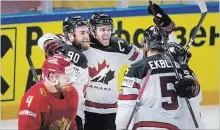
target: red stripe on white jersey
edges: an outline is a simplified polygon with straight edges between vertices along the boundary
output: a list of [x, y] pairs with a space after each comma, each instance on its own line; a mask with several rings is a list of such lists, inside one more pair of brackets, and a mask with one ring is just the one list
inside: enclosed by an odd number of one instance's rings
[[135, 61], [137, 58], [139, 54], [139, 52], [134, 51], [133, 55], [131, 56], [129, 60], [131, 61]]
[[86, 100], [85, 102], [85, 106], [99, 108], [103, 109], [112, 108], [117, 108], [118, 106], [117, 107], [117, 102], [113, 104], [106, 104], [98, 103]]
[[140, 84], [135, 82], [134, 81], [133, 88], [141, 89], [140, 88]]
[[171, 124], [167, 123], [160, 122], [148, 121], [142, 121], [137, 123], [136, 123], [133, 128], [132, 130], [135, 130], [139, 127], [150, 127], [161, 128], [165, 128], [171, 130], [178, 130], [180, 129], [175, 126]]
[[137, 94], [130, 94], [126, 95], [119, 95], [119, 98], [117, 99], [122, 100], [136, 100], [138, 96]]

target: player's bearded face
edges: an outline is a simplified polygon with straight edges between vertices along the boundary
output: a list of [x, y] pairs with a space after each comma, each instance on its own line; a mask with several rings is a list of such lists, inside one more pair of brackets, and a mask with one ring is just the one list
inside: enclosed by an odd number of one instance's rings
[[96, 29], [96, 34], [95, 35], [97, 40], [104, 46], [108, 46], [109, 45], [112, 31], [111, 30], [111, 25], [100, 25], [102, 26], [97, 26]]
[[76, 28], [75, 30], [74, 43], [79, 46], [81, 46], [79, 47], [83, 50], [87, 50], [90, 46], [90, 44], [89, 31], [88, 26], [84, 25], [86, 26], [81, 26]]

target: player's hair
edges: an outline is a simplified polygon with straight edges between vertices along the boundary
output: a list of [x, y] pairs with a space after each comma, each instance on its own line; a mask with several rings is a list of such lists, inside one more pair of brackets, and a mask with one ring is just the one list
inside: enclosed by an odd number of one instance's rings
[[114, 32], [114, 26], [113, 19], [108, 14], [104, 13], [94, 13], [90, 19], [89, 21], [90, 27], [90, 33], [93, 34], [94, 34], [97, 26], [107, 25], [111, 25], [111, 30], [113, 34]]
[[88, 26], [89, 26], [88, 21], [80, 16], [74, 16], [72, 17], [66, 17], [63, 22], [63, 30], [64, 34], [67, 34], [69, 32], [74, 32], [75, 28], [81, 26], [85, 25]]

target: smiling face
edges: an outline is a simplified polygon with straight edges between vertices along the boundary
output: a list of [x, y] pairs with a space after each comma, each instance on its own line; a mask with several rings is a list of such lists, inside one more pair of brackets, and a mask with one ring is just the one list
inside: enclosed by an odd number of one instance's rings
[[108, 46], [109, 45], [112, 32], [111, 25], [100, 25], [102, 26], [97, 26], [95, 32], [96, 39], [104, 46]]

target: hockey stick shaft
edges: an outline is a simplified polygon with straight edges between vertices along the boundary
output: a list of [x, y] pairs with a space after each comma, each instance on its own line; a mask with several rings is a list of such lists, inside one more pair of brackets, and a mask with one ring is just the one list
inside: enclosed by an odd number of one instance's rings
[[141, 88], [140, 89], [139, 94], [137, 98], [135, 106], [132, 112], [132, 114], [129, 119], [129, 121], [125, 129], [126, 130], [128, 130], [130, 124], [132, 120], [134, 115], [139, 108], [140, 104], [140, 100], [142, 96], [143, 92], [144, 91], [150, 76], [152, 71], [153, 70], [149, 69], [146, 75], [145, 79]]
[[[178, 81], [181, 79], [176, 67], [174, 60], [174, 58], [173, 58], [169, 49], [166, 43], [165, 45], [168, 52], [168, 57], [169, 57], [174, 68], [174, 70], [176, 77]], [[198, 123], [196, 119], [190, 103], [188, 99], [189, 98], [184, 98], [186, 102], [187, 106], [189, 110], [195, 126], [196, 128], [200, 127], [198, 125]], [[153, 14], [156, 19], [157, 19], [156, 15], [156, 13], [153, 6], [152, 1], [149, 1], [150, 7]], [[161, 26], [160, 28], [159, 23], [156, 23], [156, 24], [159, 28], [161, 31]], [[155, 20], [157, 21], [159, 20]]]
[[200, 28], [202, 23], [204, 20], [206, 16], [207, 12], [206, 12], [202, 13], [202, 14], [198, 24], [197, 25], [190, 39], [190, 40], [185, 49], [186, 49], [186, 51], [189, 49], [193, 42], [196, 36], [196, 35]]
[[37, 76], [36, 70], [35, 69], [31, 58], [29, 54], [26, 55], [26, 56], [30, 67], [32, 72], [32, 74], [35, 80], [35, 82], [38, 82], [39, 80]]
[[[198, 23], [195, 28], [189, 41], [185, 49], [186, 51], [187, 52], [192, 44], [196, 36], [196, 35], [200, 28], [206, 16], [208, 11], [204, 0], [196, 0], [197, 3], [199, 7], [202, 14]], [[186, 63], [187, 58], [187, 54], [185, 57], [185, 59], [183, 63]]]

